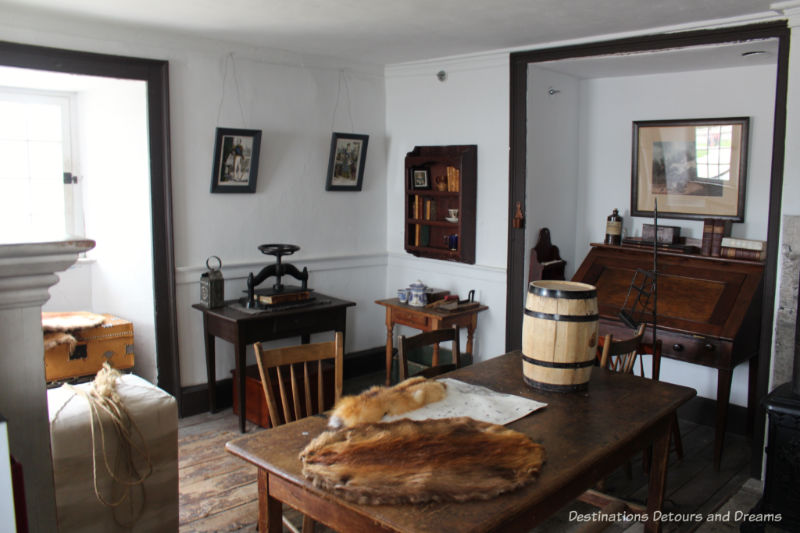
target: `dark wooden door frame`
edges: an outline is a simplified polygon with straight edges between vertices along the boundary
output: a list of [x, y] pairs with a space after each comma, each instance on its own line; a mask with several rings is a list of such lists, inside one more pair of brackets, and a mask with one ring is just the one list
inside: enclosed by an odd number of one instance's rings
[[[766, 396], [772, 348], [772, 331], [779, 246], [780, 216], [784, 164], [789, 45], [790, 33], [784, 21], [745, 26], [654, 35], [578, 45], [512, 53], [510, 57], [510, 147], [509, 178], [506, 331], [506, 350], [520, 349], [522, 329], [525, 245], [524, 230], [511, 226], [517, 201], [525, 206], [527, 131], [527, 73], [529, 64], [578, 57], [596, 57], [623, 53], [644, 52], [691, 46], [719, 44], [773, 38], [778, 40], [777, 72], [767, 241], [768, 247], [764, 278], [763, 301], [757, 393], [759, 402]], [[756, 419], [752, 451], [751, 474], [760, 479], [764, 436], [764, 411], [759, 409]]]
[[67, 73], [146, 81], [147, 93], [151, 194], [155, 334], [157, 381], [158, 386], [176, 397], [180, 413], [181, 397], [178, 351], [174, 267], [174, 252], [171, 189], [168, 63], [164, 61], [67, 50], [0, 41], [0, 65]]

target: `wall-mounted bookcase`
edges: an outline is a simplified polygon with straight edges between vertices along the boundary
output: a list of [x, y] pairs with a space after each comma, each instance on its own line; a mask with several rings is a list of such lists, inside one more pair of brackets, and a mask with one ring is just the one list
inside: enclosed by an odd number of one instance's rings
[[[405, 250], [416, 256], [475, 264], [475, 231], [477, 164], [477, 145], [457, 145], [453, 146], [418, 146], [405, 157]], [[457, 210], [457, 216], [450, 216], [453, 209]]]

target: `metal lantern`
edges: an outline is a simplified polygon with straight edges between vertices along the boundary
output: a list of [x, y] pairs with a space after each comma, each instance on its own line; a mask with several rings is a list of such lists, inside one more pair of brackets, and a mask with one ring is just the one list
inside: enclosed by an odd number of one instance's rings
[[[224, 306], [224, 279], [221, 270], [222, 263], [219, 257], [215, 256], [211, 256], [206, 261], [206, 266], [208, 271], [201, 274], [200, 287], [200, 294], [201, 302], [209, 308], [214, 308]], [[213, 269], [209, 264], [212, 259], [216, 259], [218, 266]]]

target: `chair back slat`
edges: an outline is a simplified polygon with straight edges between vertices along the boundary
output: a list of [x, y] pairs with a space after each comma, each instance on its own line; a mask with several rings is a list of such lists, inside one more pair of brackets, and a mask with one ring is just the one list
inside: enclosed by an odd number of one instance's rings
[[289, 408], [289, 403], [287, 394], [285, 388], [284, 381], [284, 377], [280, 366], [275, 366], [281, 401], [284, 417], [284, 422], [289, 422], [293, 420]]
[[443, 364], [439, 361], [434, 361], [434, 366], [416, 374], [428, 377], [433, 377], [461, 366], [459, 335], [458, 327], [454, 327], [424, 332], [411, 337], [407, 337], [402, 335], [398, 336], [398, 374], [399, 382], [409, 377], [408, 364], [408, 356], [414, 350], [433, 345], [437, 347], [440, 342], [451, 342], [452, 364]]
[[256, 359], [263, 388], [268, 407], [271, 426], [278, 425], [278, 421], [280, 420], [273, 388], [271, 381], [269, 378], [268, 369], [263, 362], [261, 345], [257, 343], [254, 347], [256, 354]]
[[[316, 414], [325, 409], [325, 383], [323, 378], [324, 360], [332, 361], [334, 369], [333, 391], [334, 401], [340, 399], [343, 382], [343, 333], [336, 332], [334, 341], [278, 348], [267, 350], [258, 342], [254, 345], [259, 371], [272, 425], [278, 425]], [[313, 367], [309, 364], [316, 362], [317, 382], [317, 402], [315, 407], [313, 400]], [[278, 385], [280, 407], [275, 396], [271, 369], [273, 369]], [[304, 365], [300, 371], [299, 363]], [[281, 411], [283, 415], [282, 422], [280, 416]]]
[[311, 397], [310, 391], [311, 391], [309, 372], [309, 362], [303, 362], [303, 384], [305, 405], [306, 407], [305, 412], [305, 416], [310, 416], [316, 413], [312, 410]]
[[637, 330], [633, 337], [616, 341], [611, 334], [606, 335], [604, 340], [600, 366], [616, 372], [625, 373], [632, 373], [638, 355], [641, 351], [641, 344], [645, 329], [645, 324], [641, 324]]
[[290, 363], [289, 367], [290, 369], [290, 373], [291, 383], [290, 381], [293, 405], [294, 415], [294, 420], [304, 417], [301, 411], [300, 400], [300, 390], [295, 369], [296, 365]]

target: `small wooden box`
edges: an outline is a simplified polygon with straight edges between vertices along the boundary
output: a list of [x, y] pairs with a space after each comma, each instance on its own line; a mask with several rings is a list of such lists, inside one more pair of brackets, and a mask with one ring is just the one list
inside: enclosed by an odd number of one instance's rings
[[70, 355], [69, 345], [61, 344], [44, 352], [46, 382], [55, 381], [96, 374], [102, 368], [102, 364], [107, 361], [115, 369], [128, 369], [134, 366], [134, 349], [133, 326], [131, 322], [105, 313], [106, 319], [104, 324], [97, 327], [71, 331], [78, 344]]
[[652, 243], [655, 237], [656, 243], [677, 244], [680, 240], [680, 234], [681, 228], [677, 226], [658, 226], [658, 234], [655, 236], [655, 225], [651, 224], [644, 224], [642, 230], [642, 240]]
[[[245, 419], [264, 428], [271, 428], [269, 412], [257, 365], [251, 365], [245, 368], [245, 400], [246, 408]], [[333, 382], [334, 378], [333, 365], [323, 363], [324, 402], [326, 410], [332, 408], [334, 401], [334, 387]], [[236, 369], [231, 371], [233, 378], [233, 411], [237, 416], [239, 413], [238, 376]], [[309, 364], [309, 378], [312, 383], [312, 403], [316, 405], [316, 363]], [[279, 389], [276, 375], [272, 372], [271, 377], [274, 393], [281, 412], [281, 417], [283, 416]], [[291, 386], [288, 371], [282, 371], [283, 379], [287, 394], [291, 396]], [[299, 387], [303, 387], [303, 378], [302, 365], [298, 365], [296, 369]], [[305, 399], [301, 397], [301, 409], [305, 409]]]

